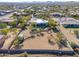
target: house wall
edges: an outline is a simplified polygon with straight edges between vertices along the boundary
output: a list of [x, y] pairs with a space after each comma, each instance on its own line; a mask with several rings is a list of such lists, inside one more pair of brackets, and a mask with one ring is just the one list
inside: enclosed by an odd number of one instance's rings
[[46, 23], [39, 23], [35, 25], [38, 27], [36, 28], [44, 28], [48, 26], [48, 24]]

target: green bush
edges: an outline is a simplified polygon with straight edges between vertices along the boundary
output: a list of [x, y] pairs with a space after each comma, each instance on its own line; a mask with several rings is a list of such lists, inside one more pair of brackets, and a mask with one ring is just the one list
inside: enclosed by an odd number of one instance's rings
[[37, 28], [36, 31], [38, 32], [42, 32], [44, 30], [40, 28]]
[[59, 32], [58, 31], [57, 36], [59, 39], [60, 41], [63, 37], [63, 34]]
[[15, 21], [8, 24], [11, 25], [9, 26], [16, 27], [17, 23], [17, 21]]
[[5, 29], [1, 30], [1, 33], [6, 35], [10, 30], [8, 29]]

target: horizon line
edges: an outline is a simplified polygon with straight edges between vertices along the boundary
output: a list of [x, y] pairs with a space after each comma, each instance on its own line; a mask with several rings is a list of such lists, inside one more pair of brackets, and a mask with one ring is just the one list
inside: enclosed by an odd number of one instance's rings
[[[79, 2], [79, 1], [14, 1], [13, 2], [18, 2], [20, 3], [21, 2]], [[7, 1], [1, 1], [0, 2], [7, 2]], [[12, 1], [8, 1], [9, 2], [12, 2]]]

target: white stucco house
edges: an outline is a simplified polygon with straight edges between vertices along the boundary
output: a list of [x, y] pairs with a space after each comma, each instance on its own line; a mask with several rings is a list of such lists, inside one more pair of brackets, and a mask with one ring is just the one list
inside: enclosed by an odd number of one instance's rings
[[43, 19], [37, 18], [31, 18], [31, 20], [27, 23], [30, 23], [35, 22], [37, 26], [38, 27], [42, 27], [40, 28], [47, 26], [48, 21]]

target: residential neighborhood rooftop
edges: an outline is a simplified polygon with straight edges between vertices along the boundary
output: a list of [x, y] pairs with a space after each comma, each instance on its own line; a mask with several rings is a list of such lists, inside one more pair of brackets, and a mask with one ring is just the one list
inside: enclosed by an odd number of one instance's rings
[[12, 22], [16, 20], [17, 19], [7, 18], [2, 18], [4, 19], [0, 19], [0, 22]]
[[47, 23], [48, 21], [43, 19], [37, 18], [32, 18], [29, 22], [41, 23]]
[[74, 18], [61, 18], [60, 22], [62, 23], [60, 24], [79, 24], [79, 20], [75, 20]]

